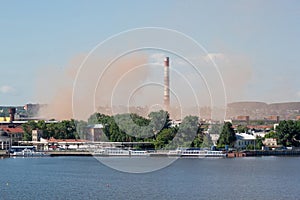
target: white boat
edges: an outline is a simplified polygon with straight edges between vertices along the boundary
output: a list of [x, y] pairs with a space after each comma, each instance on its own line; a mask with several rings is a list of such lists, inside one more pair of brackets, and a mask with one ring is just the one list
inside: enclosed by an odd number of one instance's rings
[[175, 149], [177, 150], [172, 150], [168, 152], [168, 156], [172, 156], [187, 157], [226, 157], [226, 153], [225, 153], [222, 151], [203, 150], [194, 149]]
[[[98, 150], [94, 150], [92, 153], [93, 156], [104, 156], [105, 154], [105, 150], [103, 149], [96, 149]], [[89, 150], [90, 152], [93, 150]]]
[[104, 148], [95, 150], [92, 154], [92, 155], [97, 156], [128, 156], [130, 155], [129, 150], [125, 150], [120, 148], [112, 148], [108, 147], [110, 148]]
[[93, 151], [92, 155], [95, 156], [147, 156], [150, 154], [146, 151], [130, 150], [129, 150], [118, 148], [100, 148], [102, 149], [97, 149]]
[[148, 151], [138, 150], [130, 150], [130, 155], [133, 156], [149, 156], [150, 155]]
[[12, 156], [30, 157], [37, 157], [48, 156], [50, 155], [43, 152], [37, 152], [30, 149], [25, 149], [20, 152], [16, 151], [10, 154]]

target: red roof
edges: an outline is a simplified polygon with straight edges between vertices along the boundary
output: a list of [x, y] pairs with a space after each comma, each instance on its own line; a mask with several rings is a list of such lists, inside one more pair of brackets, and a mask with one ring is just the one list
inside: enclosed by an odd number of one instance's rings
[[2, 127], [0, 128], [4, 130], [2, 131], [6, 131], [5, 132], [14, 134], [15, 133], [24, 133], [23, 129], [19, 127], [11, 128], [6, 127]]
[[251, 125], [246, 126], [250, 129], [270, 129], [274, 126], [272, 125], [254, 125], [256, 126], [252, 125]]
[[77, 139], [56, 139], [53, 137], [52, 137], [47, 141], [50, 142], [57, 142], [55, 143], [62, 142], [72, 143], [81, 142], [87, 142], [87, 140]]

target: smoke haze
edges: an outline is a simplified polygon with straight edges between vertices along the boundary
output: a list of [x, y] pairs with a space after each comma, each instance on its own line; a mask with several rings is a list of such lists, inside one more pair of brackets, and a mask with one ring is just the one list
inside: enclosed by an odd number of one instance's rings
[[[125, 112], [136, 112], [145, 116], [152, 110], [158, 110], [163, 108], [163, 58], [167, 55], [163, 54], [153, 54], [153, 52], [136, 52], [116, 59], [112, 63], [113, 57], [90, 56], [83, 65], [81, 65], [86, 56], [84, 55], [79, 55], [73, 58], [66, 67], [62, 68], [49, 67], [39, 72], [38, 88], [37, 93], [37, 101], [45, 103], [49, 106], [41, 108], [39, 116], [48, 119], [54, 118], [60, 120], [73, 118], [86, 120], [93, 113], [97, 111], [109, 114], [113, 114]], [[221, 87], [221, 82], [217, 80], [218, 75], [211, 63], [210, 58], [218, 65], [224, 82], [228, 98], [226, 102], [241, 98], [247, 85], [251, 79], [252, 69], [246, 58], [218, 53], [220, 54], [209, 54], [205, 56], [199, 56], [192, 59], [197, 66], [202, 66], [199, 70], [204, 77], [200, 76], [198, 71], [178, 57], [170, 55], [170, 66], [171, 112], [176, 119], [189, 114], [199, 115], [199, 108], [207, 106], [218, 107], [225, 110], [224, 105], [223, 87]], [[213, 113], [200, 113], [200, 115], [207, 117]], [[145, 108], [142, 110], [132, 109], [139, 106]], [[213, 112], [210, 108], [208, 112]], [[222, 115], [217, 117], [221, 119]]]

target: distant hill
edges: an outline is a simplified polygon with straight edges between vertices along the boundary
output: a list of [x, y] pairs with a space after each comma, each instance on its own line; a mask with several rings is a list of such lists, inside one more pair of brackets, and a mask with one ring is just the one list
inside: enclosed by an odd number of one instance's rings
[[268, 107], [268, 104], [263, 102], [233, 102], [228, 104], [228, 108], [241, 109], [247, 108], [248, 109], [264, 109]]
[[[264, 119], [272, 115], [279, 116], [281, 120], [295, 119], [297, 115], [300, 116], [300, 102], [295, 102], [273, 103], [269, 104], [264, 102], [248, 101], [241, 102], [236, 102], [228, 103], [226, 113], [226, 119], [234, 119], [238, 116], [248, 116], [252, 119]], [[21, 118], [28, 118], [37, 117], [40, 111], [40, 109], [47, 106], [46, 104], [27, 104], [24, 106], [14, 106], [16, 109], [16, 119]], [[185, 111], [180, 110], [180, 108], [174, 108], [171, 112], [172, 116], [176, 119], [181, 119], [182, 116], [191, 115], [198, 115], [199, 107], [190, 107], [183, 110]], [[201, 107], [200, 110], [201, 118], [210, 119], [212, 110], [209, 106]], [[129, 111], [137, 113], [143, 116], [147, 116], [149, 109], [146, 107], [132, 107]], [[0, 106], [0, 117], [9, 117], [8, 109], [12, 106]], [[110, 114], [111, 109], [108, 107], [99, 107], [102, 108], [97, 110], [100, 112], [106, 114]], [[225, 109], [221, 109], [215, 112], [214, 117], [219, 113], [223, 113]], [[220, 119], [222, 119], [225, 117], [221, 114]], [[123, 109], [128, 110], [125, 106]], [[114, 110], [119, 110], [115, 108]]]
[[300, 115], [300, 102], [273, 103], [269, 104], [262, 102], [234, 102], [228, 104], [227, 117], [228, 118], [235, 118], [236, 116], [243, 115], [247, 115], [251, 117], [249, 118], [256, 119], [262, 119], [268, 116], [272, 115], [276, 115], [280, 116], [280, 119], [295, 119], [296, 116]]
[[300, 102], [290, 102], [286, 103], [277, 103], [269, 104], [268, 107], [269, 109], [278, 110], [300, 110]]

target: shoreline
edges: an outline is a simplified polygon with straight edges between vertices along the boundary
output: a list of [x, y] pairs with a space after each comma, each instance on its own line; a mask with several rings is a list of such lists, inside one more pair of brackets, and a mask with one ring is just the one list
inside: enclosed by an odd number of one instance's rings
[[[257, 151], [247, 151], [235, 152], [229, 153], [231, 152], [226, 153], [225, 159], [226, 158], [231, 158], [250, 157], [271, 156], [296, 156], [294, 157], [300, 156], [300, 151], [285, 150], [281, 150], [277, 151], [276, 150], [266, 151], [259, 151], [255, 150]], [[80, 152], [72, 151], [58, 152], [53, 151], [49, 152], [45, 152], [48, 154], [52, 157], [63, 156], [95, 156], [90, 152]], [[150, 153], [149, 156], [152, 157], [175, 157], [171, 155], [171, 156], [166, 153], [159, 152], [157, 153]], [[100, 155], [101, 158], [102, 157], [116, 157], [121, 155]], [[197, 156], [196, 155], [192, 156], [177, 156], [183, 158], [189, 157], [200, 158], [201, 158], [201, 156]], [[146, 157], [144, 156], [136, 156], [122, 155], [122, 157]], [[99, 158], [99, 155], [95, 155], [98, 156]]]
[[[214, 156], [203, 156], [193, 155], [189, 156], [185, 155], [171, 155], [167, 153], [169, 152], [152, 152], [146, 155], [93, 155], [93, 153], [88, 151], [44, 151], [47, 157], [48, 156], [52, 157], [69, 156], [88, 156], [93, 157], [91, 156], [100, 157], [153, 157], [174, 157], [187, 158], [191, 157], [196, 158], [210, 157], [214, 157]], [[249, 151], [231, 152], [223, 152], [227, 155], [222, 157], [225, 158], [233, 158], [250, 157], [271, 156], [293, 156], [297, 157], [300, 156], [300, 151], [298, 150], [271, 150], [267, 151], [257, 150], [247, 150]], [[23, 157], [21, 156], [14, 156], [10, 155], [5, 151], [0, 151], [0, 158], [17, 157]], [[23, 156], [26, 157], [33, 157], [31, 156]], [[39, 157], [45, 157], [43, 156], [36, 156]], [[220, 156], [216, 156], [215, 157], [219, 157]]]
[[[51, 157], [68, 156], [86, 156], [107, 157], [148, 157], [146, 156], [153, 157], [179, 157], [183, 158], [188, 157], [201, 158], [203, 157], [195, 155], [191, 156], [171, 155], [170, 156], [169, 154], [160, 152], [156, 153], [149, 153], [149, 155], [97, 155], [93, 155], [93, 153], [88, 151], [45, 151], [44, 153]], [[231, 158], [250, 157], [271, 156], [296, 156], [294, 157], [300, 156], [300, 151], [282, 150], [278, 151], [274, 150], [270, 151], [250, 151], [232, 152], [227, 152], [225, 158]], [[9, 155], [5, 154], [4, 154], [0, 152], [0, 157], [10, 157]]]

